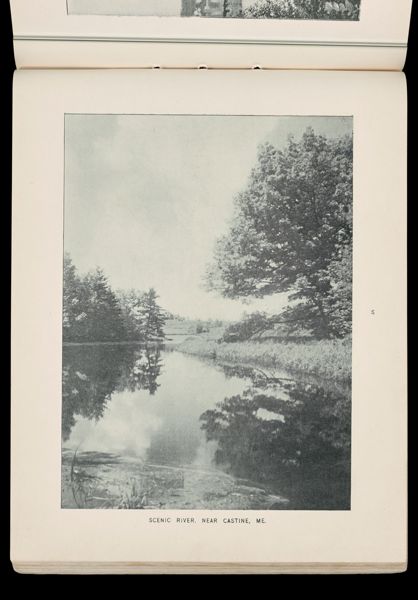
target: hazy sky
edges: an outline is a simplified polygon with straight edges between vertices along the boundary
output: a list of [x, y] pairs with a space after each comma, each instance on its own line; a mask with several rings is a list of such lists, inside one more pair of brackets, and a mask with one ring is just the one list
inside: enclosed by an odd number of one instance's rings
[[[181, 0], [68, 0], [68, 7], [70, 14], [82, 14], [138, 16], [180, 16], [182, 3]], [[242, 0], [244, 9], [252, 4], [257, 0]]]
[[276, 310], [285, 304], [285, 296], [275, 296], [246, 305], [239, 301], [224, 299], [203, 289], [203, 277], [207, 265], [211, 260], [216, 239], [227, 230], [232, 214], [234, 195], [245, 187], [251, 168], [255, 165], [258, 145], [266, 140], [282, 147], [291, 133], [298, 137], [310, 125], [319, 133], [333, 136], [351, 133], [352, 118], [294, 117], [279, 117], [96, 115], [66, 115], [65, 220], [65, 249], [69, 251], [78, 270], [83, 274], [96, 266], [102, 267], [113, 288], [136, 288], [142, 291], [154, 286], [160, 296], [160, 304], [169, 311], [191, 317], [233, 319], [239, 318], [244, 310]]

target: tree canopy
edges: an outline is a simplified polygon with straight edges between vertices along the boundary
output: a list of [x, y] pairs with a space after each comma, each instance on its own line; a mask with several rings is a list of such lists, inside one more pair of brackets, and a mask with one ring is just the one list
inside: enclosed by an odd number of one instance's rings
[[309, 127], [298, 142], [291, 137], [282, 151], [267, 143], [260, 148], [257, 163], [251, 174], [247, 187], [236, 197], [234, 218], [229, 231], [217, 243], [213, 264], [209, 267], [206, 280], [209, 288], [228, 298], [261, 298], [271, 294], [288, 293], [290, 301], [298, 301], [283, 314], [286, 321], [294, 321], [311, 330], [319, 337], [347, 334], [351, 318], [351, 253], [352, 231], [352, 141], [350, 136], [332, 139], [314, 133]]
[[290, 19], [318, 19], [341, 20], [358, 20], [359, 18], [361, 0], [327, 1], [329, 0], [259, 0], [244, 11], [244, 16], [251, 18], [267, 18]]
[[65, 342], [98, 342], [121, 341], [135, 341], [150, 342], [161, 341], [165, 338], [163, 329], [166, 318], [166, 314], [158, 304], [156, 291], [152, 289], [145, 293], [134, 290], [114, 292], [111, 287], [103, 271], [99, 267], [84, 276], [78, 274], [68, 252], [64, 258], [63, 297], [63, 337]]

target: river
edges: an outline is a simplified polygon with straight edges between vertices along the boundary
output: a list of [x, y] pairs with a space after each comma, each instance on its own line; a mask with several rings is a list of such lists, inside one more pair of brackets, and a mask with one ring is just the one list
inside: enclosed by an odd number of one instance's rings
[[163, 348], [146, 348], [135, 345], [77, 345], [63, 347], [62, 451], [62, 508], [207, 509], [348, 510], [350, 506], [351, 399], [350, 390], [291, 376], [284, 372], [271, 372], [241, 365], [225, 365]]

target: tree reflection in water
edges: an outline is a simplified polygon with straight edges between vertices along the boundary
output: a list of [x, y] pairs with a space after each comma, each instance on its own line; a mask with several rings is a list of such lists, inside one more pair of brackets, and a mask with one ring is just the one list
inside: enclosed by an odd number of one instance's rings
[[[252, 384], [242, 394], [226, 398], [213, 409], [205, 411], [200, 418], [208, 441], [213, 440], [217, 441], [216, 462], [235, 476], [266, 483], [289, 499], [288, 509], [334, 509], [345, 510], [350, 508], [351, 401], [347, 394], [326, 390], [318, 385], [269, 377], [261, 371], [245, 369], [246, 375], [251, 376]], [[227, 367], [226, 372], [229, 376], [245, 372], [241, 369]]]
[[129, 391], [146, 390], [153, 396], [159, 386], [157, 379], [161, 373], [162, 364], [160, 348], [156, 346], [148, 347], [143, 347], [132, 345], [120, 345], [116, 347], [111, 345], [76, 345], [64, 347], [63, 354], [62, 387], [62, 441], [68, 441], [77, 416], [98, 421], [101, 418], [112, 395], [116, 391], [131, 390]]
[[[205, 377], [219, 385], [224, 385], [212, 372], [221, 370], [227, 379], [241, 380], [243, 386], [234, 387], [239, 393], [222, 398], [222, 387], [217, 396], [215, 386], [213, 399], [207, 398], [210, 408], [201, 414], [203, 407], [195, 414], [189, 403], [195, 404], [198, 399], [189, 392], [187, 369], [166, 374], [165, 387], [173, 379], [183, 382], [163, 397], [179, 401], [179, 414], [171, 413], [166, 425], [152, 435], [147, 457], [155, 463], [183, 465], [191, 463], [200, 443], [198, 419], [208, 442], [216, 442], [215, 466], [240, 479], [250, 480], [250, 487], [261, 487], [289, 500], [288, 504], [271, 508], [316, 510], [348, 510], [350, 504], [351, 400], [347, 389], [329, 388], [315, 382], [271, 377], [261, 369], [222, 366], [210, 360], [200, 385], [205, 386]], [[152, 397], [157, 391], [163, 364], [160, 347], [132, 345], [78, 345], [65, 347], [63, 354], [63, 384], [62, 437], [64, 442], [68, 440], [78, 417], [94, 420], [101, 420], [113, 394], [118, 392], [144, 390]], [[195, 359], [184, 357], [184, 364], [193, 369]]]

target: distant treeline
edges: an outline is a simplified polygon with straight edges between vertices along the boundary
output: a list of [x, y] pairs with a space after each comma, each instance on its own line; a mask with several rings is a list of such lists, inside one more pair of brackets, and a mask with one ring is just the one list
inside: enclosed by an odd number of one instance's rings
[[113, 291], [102, 269], [97, 268], [83, 276], [78, 273], [68, 253], [66, 253], [64, 259], [63, 294], [63, 342], [93, 342], [130, 341], [155, 342], [164, 340], [164, 333], [163, 329], [167, 316], [157, 302], [158, 296], [153, 287], [147, 292], [132, 290], [127, 292], [119, 291]]

